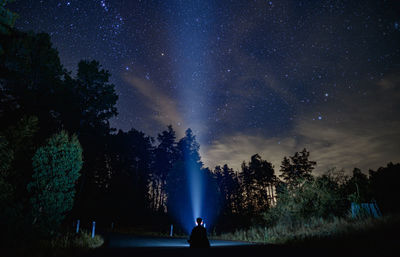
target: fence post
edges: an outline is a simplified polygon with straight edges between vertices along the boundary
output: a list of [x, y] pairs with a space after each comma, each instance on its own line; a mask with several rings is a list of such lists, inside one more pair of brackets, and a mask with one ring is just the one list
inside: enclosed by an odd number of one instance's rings
[[79, 233], [80, 220], [77, 220], [76, 229], [76, 233]]
[[93, 221], [92, 226], [92, 238], [94, 238], [95, 234], [95, 223], [96, 225], [95, 221]]
[[267, 240], [267, 229], [268, 228], [264, 227], [264, 242], [268, 241]]
[[378, 217], [382, 217], [382, 214], [375, 200], [373, 200], [373, 205], [377, 213]]
[[171, 224], [170, 231], [170, 237], [174, 236], [173, 235], [173, 224]]

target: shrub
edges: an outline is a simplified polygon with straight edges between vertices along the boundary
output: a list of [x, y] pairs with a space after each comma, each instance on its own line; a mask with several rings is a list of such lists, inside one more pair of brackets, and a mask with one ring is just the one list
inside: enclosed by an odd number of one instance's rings
[[323, 218], [325, 219], [337, 216], [344, 216], [347, 210], [346, 201], [339, 193], [338, 189], [339, 185], [328, 176], [323, 176], [308, 180], [299, 181], [298, 186], [290, 188], [282, 188], [276, 206], [270, 209], [264, 216], [264, 218], [268, 226], [276, 225], [278, 223], [283, 223], [291, 226], [295, 226], [299, 223], [306, 221], [312, 218]]
[[75, 248], [97, 248], [101, 246], [104, 242], [103, 238], [99, 235], [95, 235], [94, 238], [92, 238], [90, 233], [83, 231], [79, 234], [80, 235], [73, 239], [72, 244], [71, 246]]
[[50, 239], [43, 239], [38, 242], [37, 241], [35, 246], [39, 249], [79, 249], [86, 249], [97, 248], [104, 244], [104, 239], [99, 235], [95, 235], [94, 239], [88, 231], [81, 230], [78, 234], [69, 232], [63, 235], [55, 236]]
[[65, 130], [49, 138], [46, 144], [38, 149], [34, 155], [32, 161], [34, 172], [32, 176], [32, 181], [28, 184], [27, 188], [31, 195], [30, 201], [32, 205], [32, 214], [34, 219], [33, 224], [42, 232], [48, 235], [54, 233], [61, 223], [65, 216], [66, 212], [70, 211], [73, 205], [73, 201], [75, 193], [75, 184], [79, 176], [79, 172], [82, 166], [82, 149], [76, 136], [69, 137]]

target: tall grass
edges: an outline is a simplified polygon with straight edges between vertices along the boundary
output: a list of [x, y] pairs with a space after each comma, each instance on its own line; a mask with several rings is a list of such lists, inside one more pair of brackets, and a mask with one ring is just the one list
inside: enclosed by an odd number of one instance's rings
[[346, 237], [354, 234], [367, 233], [372, 230], [376, 230], [388, 228], [394, 224], [400, 224], [400, 216], [389, 216], [378, 219], [370, 218], [361, 219], [339, 218], [333, 218], [329, 220], [313, 218], [307, 221], [295, 226], [279, 223], [272, 227], [254, 226], [246, 230], [238, 230], [232, 233], [228, 233], [217, 235], [212, 235], [212, 239], [235, 240], [259, 243], [269, 243], [276, 244], [293, 243], [313, 239], [322, 239]]
[[92, 238], [90, 233], [86, 231], [82, 230], [79, 234], [69, 232], [61, 236], [55, 237], [49, 240], [41, 240], [39, 244], [39, 248], [75, 248], [86, 249], [97, 248], [104, 244], [104, 239], [100, 235], [96, 235]]
[[100, 235], [96, 235], [92, 239], [90, 232], [82, 231], [77, 234], [72, 232], [68, 232], [64, 234], [56, 236], [46, 239], [36, 239], [26, 242], [19, 242], [18, 246], [12, 246], [6, 247], [2, 250], [1, 255], [2, 257], [13, 256], [28, 256], [35, 257], [50, 256], [57, 257], [80, 256], [91, 249], [99, 247], [103, 245], [104, 241]]

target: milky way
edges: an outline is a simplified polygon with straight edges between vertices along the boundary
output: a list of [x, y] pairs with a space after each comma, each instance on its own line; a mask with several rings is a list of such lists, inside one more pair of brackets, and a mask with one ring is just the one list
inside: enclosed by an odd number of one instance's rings
[[276, 168], [283, 157], [307, 147], [320, 172], [332, 167], [351, 169], [356, 166], [365, 170], [384, 165], [389, 161], [400, 161], [399, 89], [400, 75], [400, 7], [396, 1], [133, 1], [123, 0], [47, 1], [20, 0], [7, 6], [20, 15], [16, 27], [25, 30], [43, 31], [49, 33], [65, 67], [74, 72], [79, 59], [97, 59], [110, 71], [119, 96], [118, 106], [119, 116], [112, 120], [112, 126], [125, 130], [133, 127], [154, 136], [170, 123], [181, 134], [188, 127], [192, 127], [200, 142], [202, 157], [207, 167], [227, 163], [238, 169], [241, 162], [257, 152], [265, 159], [272, 161]]

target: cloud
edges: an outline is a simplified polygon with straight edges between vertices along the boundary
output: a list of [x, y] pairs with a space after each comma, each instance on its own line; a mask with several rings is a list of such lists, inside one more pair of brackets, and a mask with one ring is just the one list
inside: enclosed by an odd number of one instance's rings
[[248, 135], [238, 133], [233, 135], [228, 135], [214, 142], [210, 145], [205, 147], [202, 151], [202, 159], [205, 165], [212, 168], [218, 165], [228, 164], [228, 165], [236, 170], [240, 170], [240, 166], [243, 161], [248, 161], [251, 155], [258, 153], [265, 159], [266, 159], [274, 164], [275, 168], [279, 167], [280, 162], [284, 155], [290, 154], [291, 150], [295, 148], [296, 141], [292, 138], [287, 138], [283, 139], [277, 138], [266, 138], [262, 136]]
[[400, 162], [400, 147], [398, 143], [400, 140], [400, 134], [398, 130], [400, 123], [395, 123], [390, 126], [382, 126], [378, 133], [373, 129], [364, 131], [364, 133], [360, 133], [356, 130], [348, 129], [344, 129], [339, 126], [332, 126], [314, 121], [312, 122], [300, 122], [293, 130], [297, 133], [281, 138], [269, 138], [262, 136], [239, 134], [224, 137], [203, 150], [203, 161], [206, 166], [213, 167], [227, 163], [236, 170], [240, 170], [241, 161], [248, 161], [251, 155], [258, 153], [265, 159], [271, 162], [275, 167], [275, 172], [279, 171], [280, 164], [284, 156], [291, 156], [297, 151], [301, 151], [304, 147], [311, 153], [310, 159], [317, 162], [316, 172], [321, 173], [329, 169], [334, 167], [351, 171], [354, 167], [358, 167], [365, 171], [369, 169], [375, 169], [386, 164], [391, 161], [396, 162]]
[[397, 89], [400, 85], [400, 78], [399, 74], [393, 74], [391, 75], [381, 79], [378, 83], [378, 86], [385, 90], [395, 89], [397, 86]]
[[126, 75], [124, 78], [126, 82], [135, 88], [146, 100], [146, 106], [152, 111], [152, 115], [148, 118], [147, 122], [151, 122], [156, 121], [160, 125], [164, 126], [172, 125], [176, 131], [179, 137], [184, 135], [184, 121], [179, 112], [177, 106], [176, 101], [167, 95], [163, 93], [160, 89], [153, 85], [150, 81], [131, 75]]
[[365, 85], [364, 89], [367, 94], [358, 96], [342, 94], [337, 97], [341, 100], [319, 107], [319, 111], [324, 114], [322, 121], [313, 119], [313, 113], [304, 114], [295, 119], [293, 128], [281, 137], [271, 137], [243, 132], [226, 135], [215, 141], [210, 145], [204, 148], [202, 154], [205, 165], [211, 168], [226, 163], [235, 169], [240, 171], [240, 165], [244, 160], [248, 161], [251, 155], [257, 153], [270, 162], [275, 166], [275, 172], [279, 171], [280, 164], [284, 156], [290, 156], [304, 148], [310, 151], [310, 159], [317, 162], [316, 173], [321, 173], [333, 167], [342, 168], [349, 172], [355, 167], [361, 168], [365, 172], [385, 165], [389, 162], [400, 162], [400, 138], [399, 101], [400, 96], [397, 89], [399, 84], [398, 76], [391, 75], [374, 85]]

